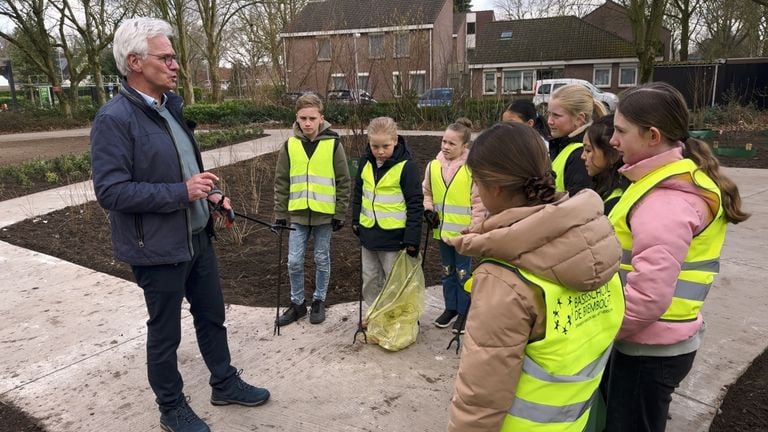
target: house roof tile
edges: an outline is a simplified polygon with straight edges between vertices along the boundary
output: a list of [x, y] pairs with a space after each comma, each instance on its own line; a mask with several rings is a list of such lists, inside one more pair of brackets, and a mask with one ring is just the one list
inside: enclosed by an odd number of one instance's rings
[[631, 44], [615, 35], [573, 16], [554, 17], [508, 21], [497, 21], [488, 23], [479, 29], [476, 46], [469, 56], [471, 64], [491, 64], [542, 61], [563, 61], [589, 59], [622, 58], [635, 57], [636, 53]]
[[286, 28], [283, 34], [329, 31], [416, 25], [434, 24], [440, 11], [447, 0], [327, 0], [322, 2], [310, 2], [300, 11], [292, 22]]

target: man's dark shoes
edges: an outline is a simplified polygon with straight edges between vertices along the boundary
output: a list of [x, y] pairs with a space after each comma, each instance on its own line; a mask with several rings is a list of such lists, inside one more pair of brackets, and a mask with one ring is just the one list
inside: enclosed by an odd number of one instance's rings
[[461, 314], [458, 314], [458, 316], [453, 326], [452, 331], [454, 334], [459, 333], [464, 334], [465, 332], [466, 316]]
[[294, 322], [303, 317], [307, 314], [307, 309], [305, 303], [303, 302], [300, 304], [296, 304], [292, 302], [290, 306], [285, 310], [278, 320], [278, 326], [284, 326]]
[[268, 401], [270, 394], [268, 390], [250, 385], [240, 378], [241, 370], [230, 379], [222, 389], [212, 388], [211, 404], [216, 405], [224, 405], [237, 404], [250, 407], [262, 405]]
[[196, 415], [189, 405], [185, 398], [180, 406], [167, 410], [161, 410], [160, 425], [163, 430], [169, 432], [210, 432], [208, 425]]
[[434, 321], [435, 326], [439, 328], [445, 328], [449, 326], [451, 322], [459, 313], [455, 310], [444, 310], [442, 314]]
[[322, 323], [325, 319], [325, 308], [324, 301], [316, 299], [311, 304], [309, 320], [311, 324], [317, 324]]

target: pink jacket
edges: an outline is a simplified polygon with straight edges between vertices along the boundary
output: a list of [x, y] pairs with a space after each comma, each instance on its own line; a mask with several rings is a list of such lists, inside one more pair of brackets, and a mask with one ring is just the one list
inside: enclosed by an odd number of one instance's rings
[[[680, 179], [668, 179], [650, 191], [635, 207], [629, 217], [633, 240], [632, 249], [632, 265], [634, 270], [628, 274], [625, 287], [626, 307], [625, 317], [617, 339], [639, 344], [652, 345], [672, 345], [689, 339], [699, 331], [703, 322], [700, 314], [694, 322], [662, 322], [658, 320], [671, 303], [679, 273], [693, 237], [707, 226], [713, 217], [706, 203], [693, 184]], [[624, 165], [619, 171], [632, 181], [636, 181], [658, 168], [683, 158], [681, 146], [631, 165]]]
[[[437, 154], [436, 159], [440, 162], [442, 169], [442, 177], [447, 184], [451, 181], [461, 167], [465, 164], [469, 152], [467, 148], [458, 158], [451, 161], [446, 159], [442, 151]], [[470, 227], [478, 226], [487, 216], [487, 212], [481, 200], [475, 184], [473, 182], [471, 198], [472, 214], [472, 221]], [[425, 176], [422, 185], [424, 197], [423, 205], [425, 210], [434, 210], [434, 204], [431, 190], [430, 173], [429, 163], [425, 171]]]

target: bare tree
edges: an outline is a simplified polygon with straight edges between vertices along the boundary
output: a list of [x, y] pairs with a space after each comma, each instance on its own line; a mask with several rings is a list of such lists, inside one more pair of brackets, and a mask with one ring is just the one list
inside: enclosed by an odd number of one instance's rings
[[630, 0], [628, 6], [628, 14], [632, 27], [634, 38], [634, 44], [639, 63], [639, 78], [640, 82], [646, 82], [650, 81], [652, 77], [655, 58], [659, 53], [661, 46], [661, 42], [659, 38], [659, 34], [667, 4], [667, 0]]
[[[26, 59], [36, 66], [48, 79], [52, 86], [61, 88], [61, 78], [59, 74], [59, 68], [54, 63], [54, 51], [56, 47], [56, 42], [50, 35], [53, 31], [46, 25], [46, 18], [51, 17], [51, 13], [48, 2], [44, 0], [7, 0], [0, 3], [0, 17], [6, 17], [25, 37], [25, 41], [11, 34], [0, 31], [0, 37], [19, 49]], [[56, 93], [62, 113], [68, 118], [72, 118], [72, 109], [68, 99], [61, 91]]]
[[745, 6], [752, 4], [747, 0], [708, 0], [701, 9], [704, 32], [703, 38], [698, 41], [698, 49], [703, 57], [709, 59], [749, 55], [749, 49], [746, 43], [749, 35], [745, 18], [750, 12], [746, 11]]
[[194, 0], [200, 16], [205, 41], [203, 52], [208, 64], [209, 76], [212, 92], [212, 98], [214, 102], [220, 102], [221, 96], [219, 65], [222, 55], [222, 40], [230, 34], [228, 24], [244, 8], [260, 3], [263, 0]]
[[672, 21], [679, 32], [680, 51], [679, 57], [681, 61], [687, 61], [689, 54], [689, 46], [692, 33], [692, 20], [694, 19], [695, 13], [701, 6], [702, 0], [669, 0], [667, 15], [668, 19]]
[[197, 18], [192, 6], [191, 0], [149, 0], [147, 5], [150, 10], [161, 18], [172, 24], [176, 32], [176, 36], [173, 41], [174, 49], [177, 55], [182, 92], [183, 99], [186, 103], [191, 105], [195, 103], [195, 98], [193, 88], [193, 75], [191, 65], [192, 57], [192, 51], [190, 37], [191, 22]]
[[597, 0], [495, 0], [494, 5], [495, 9], [501, 11], [501, 18], [504, 20], [511, 20], [535, 18], [572, 15], [582, 17], [604, 3], [603, 1]]
[[[103, 77], [101, 71], [100, 57], [102, 50], [111, 44], [114, 37], [114, 33], [120, 21], [134, 12], [130, 2], [122, 2], [119, 6], [110, 0], [52, 0], [51, 5], [60, 13], [60, 39], [65, 42], [67, 30], [72, 30], [79, 36], [86, 61], [86, 67], [82, 69], [89, 71], [95, 85], [98, 105], [100, 106], [106, 103], [106, 96]], [[73, 64], [73, 59], [68, 55], [68, 64]], [[72, 50], [65, 50], [66, 53]]]

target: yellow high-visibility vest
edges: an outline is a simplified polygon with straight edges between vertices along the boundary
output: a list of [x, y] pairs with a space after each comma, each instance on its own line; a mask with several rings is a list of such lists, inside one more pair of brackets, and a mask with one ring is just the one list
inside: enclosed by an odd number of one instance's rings
[[583, 147], [583, 143], [577, 142], [579, 143], [572, 143], [566, 146], [555, 158], [552, 162], [552, 169], [555, 174], [555, 182], [556, 192], [566, 192], [565, 179], [565, 168], [567, 160], [574, 151]]
[[671, 305], [660, 318], [661, 321], [689, 321], [696, 320], [714, 279], [719, 270], [720, 253], [725, 239], [726, 226], [720, 190], [713, 180], [697, 167], [691, 159], [683, 159], [664, 166], [648, 174], [628, 187], [609, 215], [617, 236], [623, 250], [619, 274], [624, 285], [628, 274], [632, 270], [632, 235], [629, 225], [628, 218], [636, 204], [661, 182], [672, 177], [683, 179], [696, 185], [715, 216], [711, 223], [693, 238], [681, 268]]
[[529, 285], [538, 287], [543, 291], [546, 310], [546, 331], [544, 339], [526, 344], [523, 365], [514, 400], [506, 415], [501, 432], [580, 432], [584, 430], [591, 409], [598, 392], [598, 387], [612, 348], [613, 341], [619, 330], [624, 316], [624, 301], [623, 290], [618, 275], [614, 275], [605, 285], [593, 291], [581, 292], [562, 286], [500, 260], [485, 259], [481, 265], [489, 262], [509, 269]]
[[363, 185], [361, 211], [359, 220], [362, 227], [371, 228], [376, 224], [381, 228], [385, 230], [403, 229], [406, 225], [407, 208], [404, 196], [400, 186], [400, 180], [406, 161], [402, 161], [392, 166], [376, 183], [371, 162], [367, 161], [361, 173], [361, 177]]
[[300, 138], [290, 137], [287, 145], [290, 162], [290, 191], [288, 205], [288, 211], [296, 211], [308, 209], [325, 214], [335, 214], [336, 196], [334, 161], [334, 146], [335, 140], [331, 138], [320, 140], [311, 158], [308, 158]]
[[441, 165], [438, 160], [434, 160], [429, 164], [431, 186], [434, 208], [440, 217], [440, 225], [432, 231], [434, 238], [439, 240], [443, 237], [451, 238], [460, 235], [461, 231], [467, 228], [471, 222], [471, 199], [472, 177], [469, 168], [465, 165], [459, 168], [450, 183], [446, 185], [443, 178]]

